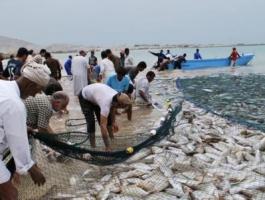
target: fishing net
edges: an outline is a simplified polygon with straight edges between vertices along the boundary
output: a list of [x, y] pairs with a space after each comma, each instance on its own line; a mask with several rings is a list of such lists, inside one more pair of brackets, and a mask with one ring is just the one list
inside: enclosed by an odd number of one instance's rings
[[[21, 176], [18, 188], [19, 192], [19, 199], [70, 199], [74, 198], [89, 199], [95, 199], [102, 188], [97, 188], [96, 182], [100, 182], [104, 183], [104, 177], [109, 175], [111, 171], [115, 171], [116, 166], [122, 166], [124, 162], [127, 165], [140, 155], [145, 156], [150, 152], [150, 147], [164, 138], [174, 133], [174, 128], [177, 114], [181, 111], [181, 107], [182, 99], [177, 98], [174, 79], [167, 79], [167, 84], [160, 84], [163, 80], [157, 80], [156, 83], [159, 87], [165, 89], [158, 92], [151, 90], [157, 101], [163, 102], [157, 120], [160, 126], [150, 127], [139, 127], [139, 131], [134, 131], [134, 134], [123, 134], [115, 135], [115, 139], [111, 142], [112, 152], [106, 152], [101, 135], [96, 136], [97, 148], [91, 148], [89, 140], [89, 135], [85, 132], [86, 128], [86, 122], [84, 118], [70, 118], [65, 121], [65, 128], [68, 131], [54, 134], [42, 133], [36, 133], [32, 135], [31, 142], [31, 148], [32, 156], [42, 171], [46, 178], [46, 182], [44, 186], [39, 187], [35, 185], [29, 176]], [[168, 112], [167, 108], [169, 104], [172, 109]], [[130, 170], [126, 166], [123, 170]], [[100, 197], [96, 199], [105, 199]], [[162, 115], [162, 119], [158, 120]]]
[[[66, 120], [66, 125], [68, 132], [55, 135], [39, 134], [33, 136], [38, 139], [32, 139], [32, 155], [45, 175], [47, 181], [43, 187], [35, 186], [29, 176], [21, 177], [21, 183], [19, 189], [19, 199], [83, 199], [138, 200], [142, 199], [153, 200], [163, 199], [167, 200], [180, 199], [264, 199], [265, 193], [264, 151], [255, 151], [251, 145], [256, 141], [261, 141], [264, 135], [252, 132], [232, 123], [228, 124], [226, 120], [216, 116], [187, 102], [177, 101], [182, 95], [168, 88], [168, 82], [159, 82], [160, 90], [152, 92], [162, 99], [168, 95], [172, 100], [172, 112], [167, 115], [155, 132], [150, 133], [149, 128], [134, 135], [118, 136], [115, 139], [112, 152], [104, 152], [104, 146], [100, 137], [96, 138], [99, 144], [97, 149], [90, 149], [87, 133], [73, 130], [79, 127], [85, 127], [84, 118], [78, 118]], [[233, 144], [229, 143], [228, 137], [234, 137]], [[133, 152], [126, 150], [132, 146]], [[51, 148], [55, 150], [50, 156]], [[242, 147], [243, 142], [248, 147]]]
[[110, 152], [103, 151], [104, 149], [99, 150], [104, 147], [102, 138], [97, 136], [96, 140], [99, 145], [99, 149], [93, 149], [90, 145], [89, 140], [89, 135], [84, 132], [76, 132], [58, 133], [53, 135], [45, 133], [36, 133], [33, 137], [39, 140], [44, 144], [48, 146], [58, 152], [66, 156], [74, 158], [88, 162], [93, 164], [102, 165], [106, 165], [118, 163], [123, 161], [127, 159], [134, 154], [143, 148], [147, 147], [153, 144], [168, 135], [175, 120], [176, 115], [180, 112], [182, 106], [177, 106], [174, 110], [167, 115], [163, 121], [160, 127], [155, 130], [155, 134], [151, 133], [143, 133], [135, 135], [127, 136], [118, 136], [113, 140], [111, 145], [114, 150]]
[[264, 121], [265, 117], [265, 88], [264, 84], [265, 80], [265, 75], [251, 74], [244, 76], [238, 76], [223, 74], [222, 75], [206, 77], [197, 77], [189, 79], [177, 79], [177, 85], [183, 92], [186, 99], [192, 102], [196, 105], [203, 108], [208, 111], [237, 123], [239, 123], [265, 132], [265, 125]]
[[[29, 176], [21, 177], [21, 185], [19, 188], [20, 199], [69, 199], [75, 197], [89, 199], [95, 199], [90, 195], [94, 194], [96, 197], [99, 191], [93, 188], [98, 177], [108, 176], [111, 171], [107, 168], [96, 166], [99, 165], [110, 165], [123, 162], [135, 154], [138, 155], [137, 152], [141, 151], [145, 152], [146, 147], [149, 147], [174, 132], [174, 126], [176, 115], [181, 111], [181, 106], [178, 106], [167, 116], [159, 128], [156, 129], [156, 134], [141, 134], [129, 136], [122, 136], [116, 137], [112, 145], [115, 151], [110, 152], [106, 152], [103, 150], [91, 150], [89, 143], [89, 139], [87, 133], [81, 132], [76, 132], [60, 133], [53, 135], [43, 133], [35, 134], [32, 140], [32, 153], [34, 158], [43, 172], [47, 180], [44, 186], [39, 187], [34, 184]], [[102, 147], [104, 146], [101, 137], [97, 137], [97, 142], [102, 143]], [[132, 150], [132, 152], [127, 150], [129, 146]], [[51, 149], [56, 151], [51, 154]], [[125, 168], [124, 170], [129, 170]], [[75, 159], [68, 158], [70, 157]]]

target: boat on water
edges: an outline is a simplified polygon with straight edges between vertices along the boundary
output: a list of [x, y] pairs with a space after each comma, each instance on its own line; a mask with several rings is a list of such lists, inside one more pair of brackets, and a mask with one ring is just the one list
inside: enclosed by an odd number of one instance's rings
[[[223, 67], [230, 66], [231, 61], [230, 60], [229, 58], [218, 58], [214, 59], [210, 59], [192, 60], [188, 60], [185, 62], [181, 63], [181, 66], [183, 70], [190, 70], [203, 69], [210, 68]], [[241, 57], [237, 59], [236, 64], [236, 66], [245, 66], [254, 58], [254, 54], [243, 54], [245, 55], [241, 55]]]

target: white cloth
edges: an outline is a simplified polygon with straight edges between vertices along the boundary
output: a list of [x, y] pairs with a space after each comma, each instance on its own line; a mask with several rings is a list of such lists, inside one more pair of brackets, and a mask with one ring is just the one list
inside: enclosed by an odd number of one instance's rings
[[73, 79], [74, 95], [79, 95], [80, 91], [86, 86], [88, 85], [88, 62], [86, 58], [82, 56], [77, 56], [72, 59], [72, 65], [71, 69], [72, 71]]
[[[135, 93], [136, 97], [135, 102], [138, 104], [147, 104], [151, 102], [151, 97], [149, 93], [150, 84], [146, 77], [143, 77], [139, 79], [136, 83], [136, 91]], [[141, 97], [140, 92], [141, 90], [145, 95], [147, 98], [149, 102], [147, 102]]]
[[115, 74], [115, 70], [113, 62], [107, 58], [103, 59], [100, 63], [100, 75], [102, 75], [103, 79], [102, 77], [102, 82], [105, 83], [106, 83], [109, 77]]
[[173, 57], [171, 53], [167, 54], [166, 53], [166, 57], [170, 59], [171, 60], [173, 60]]
[[129, 55], [125, 57], [125, 67], [133, 67], [134, 66], [134, 62], [132, 57]]
[[2, 160], [4, 151], [9, 148], [12, 155], [15, 161], [16, 169], [19, 174], [26, 174], [28, 170], [32, 167], [34, 163], [31, 158], [29, 145], [27, 133], [26, 120], [26, 110], [24, 105], [20, 97], [20, 92], [17, 83], [14, 81], [0, 81], [0, 184], [6, 182], [10, 179], [10, 173], [5, 166]]
[[99, 106], [100, 108], [100, 112], [104, 117], [108, 117], [110, 110], [112, 102], [113, 96], [117, 94], [117, 91], [104, 84], [100, 83], [96, 83], [89, 85], [84, 88], [83, 87], [82, 94], [83, 98]]
[[44, 62], [42, 57], [40, 56], [42, 55], [37, 55], [33, 57], [32, 60], [37, 63], [39, 64], [43, 64]]
[[31, 81], [39, 85], [44, 87], [49, 83], [51, 71], [50, 70], [46, 65], [39, 64], [33, 61], [29, 61], [31, 62], [25, 64], [22, 69], [21, 71], [22, 75]]

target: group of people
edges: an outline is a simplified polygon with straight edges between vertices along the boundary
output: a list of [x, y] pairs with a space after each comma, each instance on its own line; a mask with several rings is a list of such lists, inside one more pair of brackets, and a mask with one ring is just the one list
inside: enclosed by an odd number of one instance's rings
[[[73, 87], [74, 95], [78, 96], [81, 108], [86, 120], [87, 126], [87, 131], [90, 136], [90, 141], [91, 147], [96, 147], [95, 134], [95, 115], [99, 124], [103, 140], [107, 151], [111, 151], [110, 139], [112, 140], [114, 137], [113, 133], [119, 130], [116, 120], [116, 115], [119, 114], [117, 109], [122, 107], [127, 115], [128, 120], [132, 120], [132, 103], [134, 99], [137, 104], [150, 106], [152, 104], [149, 92], [150, 83], [155, 77], [155, 73], [152, 71], [147, 72], [146, 76], [143, 77], [136, 81], [136, 77], [139, 73], [146, 69], [147, 65], [144, 61], [139, 62], [135, 67], [134, 64], [134, 59], [130, 56], [130, 52], [128, 48], [120, 52], [120, 56], [114, 55], [110, 49], [103, 50], [101, 53], [101, 60], [99, 63], [94, 51], [91, 51], [91, 54], [87, 59], [85, 51], [81, 50], [78, 55], [71, 59], [71, 75], [73, 78]], [[68, 66], [69, 60], [65, 61], [65, 67]]]
[[181, 69], [181, 63], [186, 62], [186, 53], [183, 53], [185, 54], [179, 56], [171, 54], [170, 50], [167, 50], [165, 54], [163, 50], [159, 50], [161, 51], [159, 53], [155, 53], [151, 51], [149, 51], [151, 54], [157, 56], [158, 59], [157, 60], [156, 65], [155, 63], [154, 68], [158, 70], [158, 71], [162, 71], [169, 68], [169, 65], [172, 65], [174, 69]]
[[[174, 69], [181, 69], [181, 64], [184, 62], [186, 62], [186, 53], [183, 53], [185, 54], [179, 56], [170, 54], [172, 53], [168, 49], [165, 54], [163, 50], [159, 50], [161, 51], [159, 53], [155, 53], [151, 51], [149, 51], [151, 54], [157, 56], [157, 61], [154, 66], [154, 68], [160, 71], [167, 69], [168, 69], [171, 67]], [[236, 64], [236, 60], [241, 57], [240, 56], [235, 47], [234, 47], [229, 57], [230, 63], [230, 65], [234, 67]], [[193, 57], [194, 60], [201, 60], [202, 58], [199, 49], [196, 49], [196, 50]]]
[[[49, 133], [53, 132], [49, 125], [49, 121], [53, 113], [66, 110], [69, 100], [68, 95], [62, 91], [62, 87], [55, 87], [56, 80], [60, 79], [61, 68], [59, 62], [51, 57], [50, 53], [46, 52], [45, 50], [41, 50], [39, 54], [34, 55], [33, 51], [29, 51], [25, 48], [19, 48], [15, 57], [11, 57], [4, 69], [2, 63], [2, 55], [0, 61], [1, 69], [0, 84], [0, 172], [0, 199], [17, 199], [17, 191], [12, 182], [12, 178], [18, 174], [24, 174], [28, 173], [36, 184], [41, 185], [45, 183], [45, 178], [41, 171], [31, 157], [30, 147], [28, 137], [32, 132]], [[2, 159], [11, 154], [13, 158], [5, 165]], [[46, 91], [51, 95], [45, 95]]]
[[[18, 194], [12, 182], [12, 178], [17, 174], [22, 174], [29, 173], [32, 179], [36, 184], [41, 185], [45, 183], [45, 178], [41, 171], [31, 157], [29, 141], [28, 136], [34, 132], [45, 133], [54, 133], [49, 124], [49, 121], [54, 112], [63, 112], [67, 110], [67, 106], [69, 102], [69, 96], [64, 92], [62, 87], [58, 81], [61, 77], [61, 72], [62, 68], [58, 60], [53, 58], [50, 53], [43, 49], [35, 56], [33, 51], [29, 51], [25, 48], [19, 48], [15, 57], [11, 57], [4, 69], [2, 63], [3, 57], [0, 53], [0, 154], [0, 197], [4, 199], [16, 199]], [[103, 140], [107, 151], [111, 151], [111, 147], [110, 140], [114, 139], [114, 133], [119, 130], [116, 119], [116, 115], [120, 114], [117, 109], [120, 108], [126, 112], [129, 120], [132, 118], [132, 104], [133, 100], [140, 105], [150, 106], [152, 102], [149, 92], [150, 84], [155, 77], [154, 71], [148, 71], [144, 77], [140, 78], [136, 81], [136, 76], [147, 67], [145, 62], [139, 62], [135, 67], [133, 59], [129, 54], [129, 48], [122, 51], [119, 57], [113, 54], [111, 50], [108, 49], [101, 52], [102, 59], [99, 64], [93, 50], [88, 60], [86, 57], [86, 52], [81, 50], [78, 55], [69, 59], [64, 66], [73, 78], [73, 87], [74, 93], [79, 100], [81, 109], [85, 117], [87, 124], [87, 132], [89, 135], [91, 147], [96, 147], [95, 133], [96, 131], [95, 116], [99, 124]], [[6, 165], [4, 164], [3, 159], [10, 154], [14, 158]]]

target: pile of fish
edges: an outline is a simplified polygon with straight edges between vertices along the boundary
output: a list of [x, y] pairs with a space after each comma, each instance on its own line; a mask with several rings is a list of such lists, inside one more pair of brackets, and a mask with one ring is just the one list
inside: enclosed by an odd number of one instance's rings
[[265, 85], [264, 87], [265, 75], [254, 74], [242, 75], [238, 76], [223, 74], [219, 75], [205, 76], [200, 76], [192, 78], [186, 79], [182, 79], [178, 80], [178, 85], [183, 91], [185, 98], [193, 102], [198, 106], [202, 107], [221, 116], [232, 120], [238, 123], [260, 130], [265, 131], [265, 97], [264, 99], [265, 91]]
[[234, 124], [194, 106], [192, 103], [184, 102], [182, 111], [177, 117], [175, 125], [175, 133], [154, 146], [142, 150], [123, 163], [110, 166], [100, 167], [91, 165], [80, 176], [76, 176], [69, 177], [69, 185], [75, 189], [73, 193], [59, 193], [49, 198], [54, 199], [72, 198], [74, 199], [121, 200], [137, 200], [143, 199], [147, 200], [202, 199], [238, 200], [257, 199], [265, 199], [265, 137], [264, 133], [257, 131], [249, 130], [241, 126]]

